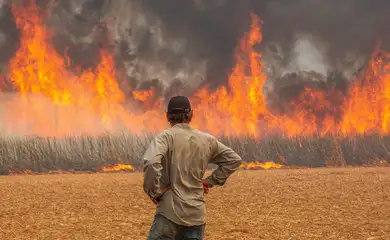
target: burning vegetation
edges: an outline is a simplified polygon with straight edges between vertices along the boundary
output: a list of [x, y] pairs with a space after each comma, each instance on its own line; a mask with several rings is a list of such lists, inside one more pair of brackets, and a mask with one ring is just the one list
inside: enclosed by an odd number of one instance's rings
[[[95, 134], [103, 131], [128, 130], [137, 134], [145, 132], [155, 132], [167, 127], [164, 115], [164, 99], [160, 98], [155, 88], [143, 90], [131, 90], [132, 99], [126, 99], [118, 78], [112, 55], [107, 49], [100, 50], [100, 62], [96, 68], [77, 72], [70, 69], [70, 59], [59, 54], [51, 44], [50, 31], [44, 24], [44, 15], [32, 2], [28, 7], [13, 6], [13, 12], [21, 37], [20, 47], [9, 64], [7, 77], [19, 94], [8, 102], [3, 125], [6, 133], [26, 132], [42, 136], [61, 136], [80, 133]], [[236, 63], [226, 85], [211, 91], [206, 85], [196, 91], [192, 96], [195, 111], [194, 126], [216, 135], [235, 136], [244, 136], [248, 135], [260, 138], [273, 135], [296, 136], [327, 135], [349, 135], [373, 133], [378, 134], [388, 134], [390, 130], [389, 125], [389, 86], [390, 73], [389, 54], [378, 50], [374, 52], [366, 70], [342, 93], [331, 87], [324, 89], [307, 86], [284, 107], [289, 110], [277, 113], [270, 108], [265, 95], [264, 86], [268, 79], [263, 70], [261, 54], [255, 50], [255, 46], [262, 43], [261, 21], [256, 15], [252, 15], [252, 24], [249, 32], [244, 35], [236, 51], [235, 59]], [[128, 103], [136, 107], [132, 109], [127, 108]]]
[[129, 172], [135, 171], [135, 169], [132, 165], [126, 164], [116, 164], [110, 167], [104, 167], [100, 170], [103, 172]]
[[[244, 148], [241, 153], [251, 161], [259, 159], [270, 159], [281, 164], [270, 162], [263, 163], [257, 162], [243, 164], [242, 168], [247, 169], [259, 168], [263, 169], [276, 168], [297, 163], [308, 166], [343, 165], [348, 164], [347, 153], [339, 146], [344, 146], [353, 136], [370, 135], [381, 139], [390, 132], [390, 55], [378, 48], [373, 54], [366, 69], [355, 79], [350, 81], [341, 89], [336, 86], [305, 85], [299, 90], [299, 94], [277, 104], [282, 111], [272, 108], [274, 102], [270, 102], [265, 87], [268, 79], [263, 69], [262, 54], [255, 48], [262, 43], [262, 23], [258, 16], [251, 14], [252, 23], [249, 30], [242, 38], [236, 49], [235, 64], [225, 85], [215, 89], [205, 84], [191, 95], [195, 112], [193, 122], [194, 127], [228, 139], [237, 138], [243, 143], [250, 139], [253, 146], [262, 145], [261, 157], [255, 157]], [[29, 5], [12, 5], [12, 12], [17, 26], [20, 32], [20, 46], [9, 63], [7, 73], [3, 78], [10, 81], [13, 89], [17, 91], [3, 102], [2, 117], [2, 131], [4, 135], [37, 135], [41, 137], [56, 137], [57, 140], [43, 144], [42, 139], [38, 138], [43, 149], [53, 145], [60, 151], [65, 151], [54, 141], [65, 141], [68, 147], [77, 148], [81, 155], [94, 155], [89, 152], [104, 147], [112, 164], [118, 157], [112, 152], [112, 137], [102, 137], [98, 141], [80, 137], [82, 141], [75, 144], [65, 136], [83, 134], [99, 136], [106, 132], [110, 132], [117, 136], [116, 131], [129, 132], [131, 140], [148, 139], [144, 137], [144, 133], [154, 133], [163, 129], [167, 126], [164, 113], [165, 99], [159, 95], [159, 88], [155, 86], [140, 90], [129, 86], [129, 92], [125, 92], [110, 48], [102, 48], [99, 53], [99, 62], [95, 68], [76, 70], [72, 68], [71, 60], [66, 53], [60, 54], [51, 43], [52, 31], [45, 26], [45, 14], [31, 0]], [[300, 152], [303, 145], [308, 144], [313, 148], [312, 139], [317, 139], [316, 147], [327, 146], [333, 150], [337, 150], [332, 158], [328, 156], [318, 162], [309, 163], [296, 156], [292, 157], [290, 151]], [[117, 165], [105, 168], [101, 171], [134, 171], [134, 165]], [[385, 143], [375, 156], [363, 161], [389, 158]], [[43, 168], [66, 167], [62, 159], [53, 164], [39, 162], [35, 163]], [[274, 144], [275, 137], [290, 142], [291, 146]], [[125, 155], [120, 159], [136, 159], [127, 151], [115, 149]], [[264, 146], [270, 146], [275, 153], [268, 153]], [[315, 149], [316, 154], [323, 155], [322, 149]], [[144, 144], [138, 144], [143, 147], [131, 151], [142, 151]], [[109, 145], [103, 147], [95, 145], [104, 143]], [[6, 163], [3, 168], [9, 168], [11, 164]], [[125, 141], [128, 146], [135, 143]], [[235, 141], [227, 140], [234, 146]], [[108, 164], [101, 161], [100, 166]], [[238, 143], [237, 148], [241, 147], [242, 143]], [[86, 149], [89, 153], [82, 153]]]
[[250, 170], [259, 169], [266, 169], [264, 170], [270, 169], [274, 169], [272, 168], [278, 169], [282, 168], [282, 165], [274, 163], [275, 162], [259, 162], [255, 161], [257, 162], [245, 162], [240, 165], [240, 169]]

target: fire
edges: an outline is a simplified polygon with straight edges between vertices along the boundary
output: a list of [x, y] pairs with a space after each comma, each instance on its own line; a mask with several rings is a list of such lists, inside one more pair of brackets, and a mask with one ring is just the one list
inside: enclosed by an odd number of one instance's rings
[[109, 167], [104, 167], [100, 170], [103, 172], [111, 172], [128, 171], [135, 171], [135, 169], [132, 165], [122, 164], [116, 164], [116, 165]]
[[259, 136], [260, 133], [259, 128], [259, 117], [269, 115], [262, 90], [267, 78], [265, 74], [262, 70], [263, 65], [261, 61], [261, 55], [253, 50], [254, 45], [261, 43], [262, 35], [259, 27], [260, 21], [257, 17], [253, 15], [253, 21], [251, 31], [244, 36], [237, 50], [240, 54], [236, 54], [236, 65], [233, 70], [228, 81], [228, 88], [224, 87], [219, 88], [214, 92], [210, 92], [207, 88], [203, 88], [195, 94], [194, 98], [199, 99], [199, 104], [195, 108], [195, 126], [206, 129], [214, 134], [237, 135], [248, 135]]
[[[113, 118], [117, 117], [119, 104], [124, 101], [124, 94], [119, 88], [115, 75], [116, 73], [112, 56], [105, 51], [101, 51], [101, 61], [95, 72], [91, 70], [85, 71], [78, 76], [69, 71], [69, 61], [57, 53], [53, 46], [48, 43], [51, 35], [44, 25], [44, 19], [35, 4], [31, 4], [26, 8], [13, 6], [13, 11], [16, 23], [20, 30], [21, 38], [20, 48], [10, 62], [8, 75], [21, 97], [11, 102], [16, 108], [10, 109], [11, 121], [19, 121], [30, 124], [26, 128], [33, 129], [32, 133], [42, 135], [64, 135], [82, 129], [86, 132], [93, 132], [93, 118], [99, 118], [100, 124], [109, 126]], [[10, 122], [10, 126], [19, 126]]]
[[[243, 37], [236, 56], [236, 64], [229, 79], [228, 88], [222, 87], [211, 93], [207, 88], [201, 89], [195, 96], [201, 101], [196, 110], [201, 117], [196, 118], [196, 126], [203, 127], [215, 134], [236, 135], [249, 135], [257, 137], [262, 137], [267, 135], [280, 134], [290, 137], [299, 135], [308, 136], [316, 134], [323, 135], [329, 134], [336, 135], [345, 135], [369, 133], [375, 133], [386, 134], [390, 132], [390, 54], [378, 51], [373, 54], [369, 67], [364, 75], [352, 85], [345, 96], [333, 89], [326, 91], [308, 88], [294, 101], [290, 103], [290, 110], [282, 114], [275, 114], [268, 108], [263, 90], [267, 77], [263, 71], [263, 65], [261, 61], [261, 55], [254, 50], [255, 45], [261, 43], [262, 37], [260, 27], [261, 23], [257, 16], [252, 15], [252, 24], [250, 32]], [[335, 98], [342, 99], [342, 104], [333, 104]], [[339, 120], [338, 114], [342, 115]]]
[[381, 134], [386, 134], [390, 132], [389, 124], [390, 120], [390, 54], [388, 53], [378, 51], [373, 56], [368, 69], [365, 74], [351, 89], [349, 95], [349, 100], [345, 106], [345, 110], [340, 129], [344, 134], [357, 133], [366, 133], [375, 132]]
[[[157, 132], [167, 127], [164, 112], [164, 101], [155, 88], [140, 90], [132, 90], [128, 99], [119, 85], [113, 57], [108, 50], [100, 50], [100, 63], [96, 68], [77, 72], [71, 70], [69, 58], [58, 53], [51, 43], [51, 33], [44, 24], [45, 17], [33, 3], [26, 7], [13, 6], [13, 14], [20, 32], [21, 39], [20, 48], [9, 63], [7, 77], [12, 80], [14, 88], [19, 92], [4, 106], [2, 122], [5, 133], [15, 134], [33, 134], [45, 136], [61, 136], [69, 134], [98, 134], [104, 131], [126, 130], [138, 134], [146, 132]], [[263, 70], [262, 55], [254, 48], [262, 42], [261, 20], [252, 13], [252, 22], [250, 30], [244, 35], [237, 47], [234, 66], [228, 80], [228, 84], [212, 91], [206, 86], [195, 92], [191, 97], [194, 107], [194, 118], [192, 123], [195, 127], [215, 135], [236, 136], [251, 136], [259, 138], [275, 134], [280, 134], [290, 137], [301, 135], [325, 134], [346, 135], [368, 133], [389, 134], [390, 128], [390, 54], [376, 51], [365, 74], [352, 84], [346, 94], [339, 93], [333, 89], [326, 91], [307, 87], [305, 91], [287, 106], [288, 111], [281, 113], [275, 113], [268, 107], [264, 91], [264, 87], [267, 82], [267, 77]], [[334, 104], [335, 95], [341, 100], [339, 104]]]
[[[117, 164], [110, 166], [102, 167], [99, 172], [132, 172], [137, 170], [134, 166], [127, 164]], [[34, 172], [31, 170], [25, 169], [27, 170], [19, 169], [13, 169], [8, 171], [8, 175], [28, 175], [35, 174], [33, 175], [43, 174], [39, 172]], [[64, 170], [56, 170], [54, 171], [49, 171], [50, 174], [66, 174], [75, 173], [75, 172]], [[89, 171], [79, 171], [85, 173]], [[92, 173], [91, 171], [88, 172]]]
[[10, 170], [8, 171], [8, 175], [28, 175], [34, 173], [30, 170], [19, 170], [13, 169], [15, 170]]
[[240, 169], [250, 170], [265, 169], [271, 169], [273, 168], [278, 169], [282, 168], [282, 165], [272, 162], [263, 162], [265, 163], [259, 162], [245, 162], [240, 165]]
[[149, 99], [156, 95], [155, 89], [153, 87], [152, 89], [144, 91], [133, 91], [134, 98], [139, 100], [143, 102], [145, 102]]

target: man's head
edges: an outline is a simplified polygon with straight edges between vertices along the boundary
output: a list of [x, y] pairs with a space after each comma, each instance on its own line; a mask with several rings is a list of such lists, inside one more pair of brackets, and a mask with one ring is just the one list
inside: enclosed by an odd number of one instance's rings
[[172, 124], [170, 125], [174, 125], [178, 123], [188, 123], [191, 121], [192, 117], [192, 110], [190, 102], [188, 98], [184, 96], [176, 96], [172, 98], [171, 98], [168, 104], [167, 115], [167, 120]]

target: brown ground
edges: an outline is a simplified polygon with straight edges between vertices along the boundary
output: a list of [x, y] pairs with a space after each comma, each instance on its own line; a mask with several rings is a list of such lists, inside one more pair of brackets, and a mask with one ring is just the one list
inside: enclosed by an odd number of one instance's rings
[[[390, 168], [351, 168], [347, 169], [314, 169], [255, 171], [241, 171], [235, 174], [224, 187], [213, 189], [206, 198], [208, 211], [207, 239], [217, 240], [224, 239], [390, 239]], [[142, 191], [142, 174], [104, 174], [21, 176], [8, 176], [0, 177], [0, 239], [127, 239], [132, 240], [145, 239], [153, 216], [154, 205], [146, 198]]]

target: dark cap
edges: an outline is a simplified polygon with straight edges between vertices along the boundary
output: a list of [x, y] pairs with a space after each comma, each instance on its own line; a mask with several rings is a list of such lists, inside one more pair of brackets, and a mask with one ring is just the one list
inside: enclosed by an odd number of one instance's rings
[[171, 114], [180, 113], [187, 113], [191, 112], [191, 106], [190, 102], [188, 98], [184, 96], [176, 96], [172, 98], [171, 98], [168, 104], [168, 113], [173, 113]]

